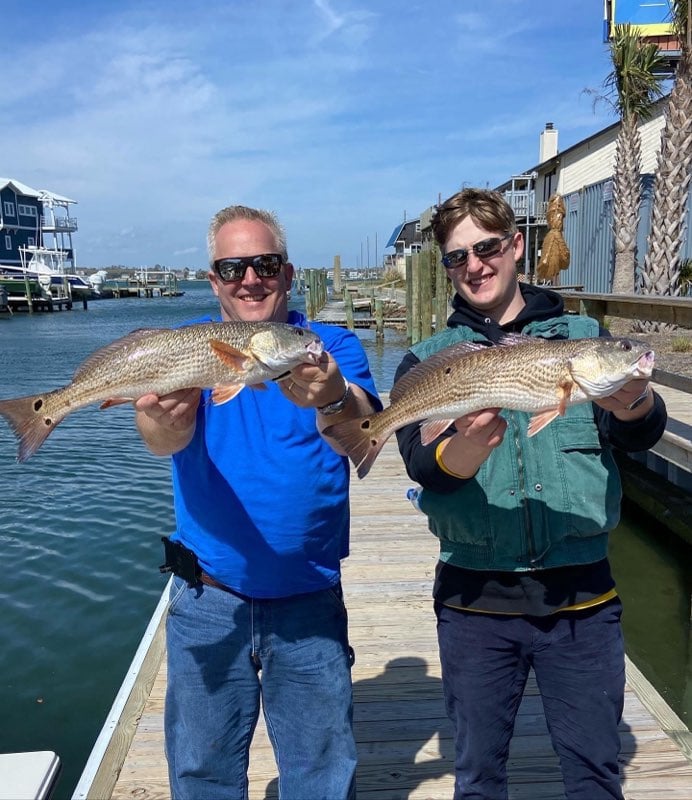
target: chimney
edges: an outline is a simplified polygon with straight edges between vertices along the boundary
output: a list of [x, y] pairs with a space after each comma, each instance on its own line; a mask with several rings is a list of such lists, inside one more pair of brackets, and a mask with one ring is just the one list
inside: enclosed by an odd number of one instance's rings
[[539, 162], [541, 164], [557, 155], [558, 151], [558, 132], [554, 127], [553, 122], [547, 122], [544, 130], [540, 133], [539, 152]]

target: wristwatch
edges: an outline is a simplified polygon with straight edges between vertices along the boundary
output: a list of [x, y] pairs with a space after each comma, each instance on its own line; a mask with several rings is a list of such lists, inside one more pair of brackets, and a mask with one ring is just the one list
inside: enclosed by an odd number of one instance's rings
[[339, 413], [344, 409], [351, 393], [350, 385], [348, 381], [344, 379], [345, 388], [343, 396], [338, 400], [322, 407], [318, 407], [317, 410], [323, 415], [327, 416]]
[[647, 383], [647, 386], [642, 394], [635, 399], [632, 403], [625, 407], [628, 411], [634, 410], [643, 404], [647, 399], [649, 395], [649, 388]]

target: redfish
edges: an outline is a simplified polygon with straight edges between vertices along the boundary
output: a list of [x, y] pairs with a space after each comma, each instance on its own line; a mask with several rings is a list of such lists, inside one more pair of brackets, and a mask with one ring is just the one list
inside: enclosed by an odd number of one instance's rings
[[633, 379], [651, 377], [655, 356], [647, 343], [625, 338], [596, 338], [565, 340], [549, 340], [519, 335], [507, 335], [496, 347], [467, 342], [453, 344], [413, 367], [391, 389], [389, 407], [370, 415], [330, 426], [322, 432], [336, 439], [354, 464], [360, 479], [367, 474], [385, 442], [397, 430], [413, 422], [421, 421], [421, 440], [424, 445], [430, 443], [448, 428], [456, 418], [472, 412], [495, 407], [532, 413], [527, 434], [533, 436], [573, 405], [609, 396]]
[[246, 386], [266, 389], [265, 382], [279, 379], [300, 363], [318, 363], [324, 346], [318, 336], [310, 330], [283, 323], [238, 321], [198, 324], [172, 329], [142, 329], [134, 331], [94, 352], [78, 368], [70, 385], [41, 394], [0, 401], [0, 415], [5, 418], [19, 440], [18, 461], [23, 462], [34, 454], [57, 425], [69, 414], [93, 403], [101, 403], [101, 408], [131, 401], [150, 393], [161, 396], [184, 388], [212, 388], [212, 402], [219, 404], [231, 400]]

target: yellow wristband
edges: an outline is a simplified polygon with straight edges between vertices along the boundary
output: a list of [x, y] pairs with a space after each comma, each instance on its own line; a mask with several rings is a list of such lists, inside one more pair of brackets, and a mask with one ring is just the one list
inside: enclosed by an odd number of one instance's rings
[[436, 462], [439, 468], [445, 473], [453, 477], [460, 479], [467, 480], [471, 478], [476, 474], [477, 470], [472, 475], [464, 475], [451, 471], [444, 463], [442, 457], [442, 453], [447, 444], [450, 439], [445, 439], [439, 443], [436, 448], [435, 455]]

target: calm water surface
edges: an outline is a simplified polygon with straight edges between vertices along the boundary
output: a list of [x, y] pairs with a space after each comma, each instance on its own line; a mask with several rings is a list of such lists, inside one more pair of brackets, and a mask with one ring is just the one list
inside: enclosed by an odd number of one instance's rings
[[[158, 573], [161, 554], [160, 537], [171, 532], [173, 520], [168, 461], [148, 455], [135, 432], [130, 405], [100, 412], [94, 405], [66, 418], [32, 459], [21, 465], [15, 462], [16, 442], [6, 425], [0, 421], [0, 545], [2, 554], [0, 652], [0, 752], [53, 749], [63, 760], [63, 773], [55, 798], [69, 798], [163, 589], [165, 578]], [[217, 310], [217, 303], [206, 282], [184, 284], [183, 298], [130, 299], [90, 302], [89, 308], [51, 314], [17, 314], [9, 321], [0, 320], [0, 398], [39, 393], [68, 383], [76, 366], [92, 351], [135, 328], [169, 326]], [[672, 547], [659, 532], [629, 520], [614, 538], [614, 563], [626, 606], [625, 625], [631, 652], [638, 664], [681, 716], [690, 719], [689, 676], [685, 673], [689, 654], [690, 559], [687, 550]], [[379, 391], [388, 391], [406, 344], [402, 334], [387, 330], [384, 343], [376, 341], [373, 331], [360, 331]]]

